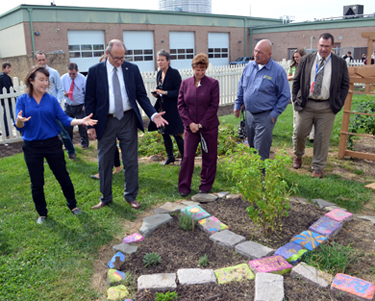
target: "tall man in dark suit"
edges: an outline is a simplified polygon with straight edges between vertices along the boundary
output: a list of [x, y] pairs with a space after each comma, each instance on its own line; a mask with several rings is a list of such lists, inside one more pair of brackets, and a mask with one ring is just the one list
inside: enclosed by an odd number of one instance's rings
[[348, 93], [350, 80], [346, 62], [341, 58], [330, 52], [334, 46], [334, 38], [330, 33], [325, 33], [319, 36], [318, 45], [318, 52], [307, 55], [301, 58], [299, 63], [293, 80], [292, 97], [296, 119], [293, 137], [293, 149], [294, 153], [293, 166], [296, 170], [302, 166], [302, 157], [305, 152], [305, 147], [306, 139], [313, 123], [315, 126], [315, 134], [312, 167], [312, 177], [317, 178], [322, 178], [327, 159], [331, 133], [336, 114], [341, 110], [345, 102], [346, 97]]
[[85, 112], [94, 116], [99, 121], [95, 127], [88, 127], [88, 134], [91, 139], [98, 140], [98, 160], [99, 168], [100, 190], [103, 195], [98, 204], [91, 209], [99, 209], [112, 202], [112, 171], [114, 154], [116, 146], [116, 138], [119, 140], [124, 167], [125, 181], [124, 198], [135, 209], [139, 209], [140, 205], [136, 200], [138, 192], [138, 162], [137, 157], [138, 145], [137, 128], [143, 131], [143, 123], [137, 102], [151, 119], [158, 127], [168, 124], [162, 117], [164, 113], [157, 113], [147, 96], [139, 69], [136, 65], [123, 61], [126, 49], [123, 43], [119, 40], [111, 40], [106, 49], [107, 60], [95, 65], [89, 69], [86, 86], [85, 105]]
[[[0, 73], [0, 94], [3, 94], [3, 88], [6, 88], [7, 93], [10, 93], [10, 89], [13, 85], [11, 77], [9, 75], [11, 72], [11, 65], [9, 62], [5, 62], [4, 64], [3, 62], [2, 68], [3, 72]], [[1, 99], [1, 104], [3, 108], [4, 128], [5, 126], [6, 136], [9, 140], [10, 136], [8, 125], [8, 121], [7, 117], [6, 112], [5, 102], [8, 102], [9, 106], [10, 118], [14, 121], [13, 109], [11, 101], [10, 97], [9, 99]]]

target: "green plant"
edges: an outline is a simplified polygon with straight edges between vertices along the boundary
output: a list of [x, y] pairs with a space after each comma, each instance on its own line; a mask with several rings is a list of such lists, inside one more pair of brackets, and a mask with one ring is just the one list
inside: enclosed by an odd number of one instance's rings
[[[353, 115], [350, 120], [349, 132], [354, 133], [359, 133], [362, 129], [362, 132], [369, 134], [375, 135], [375, 116], [365, 115]], [[365, 100], [360, 103], [356, 111], [367, 114], [375, 114], [375, 105], [374, 98], [371, 98], [370, 95], [366, 95]], [[353, 150], [354, 146], [353, 135], [348, 135], [347, 146], [348, 148]]]
[[204, 256], [201, 256], [199, 259], [199, 264], [201, 267], [205, 267], [208, 266], [209, 263], [207, 254], [204, 254]]
[[246, 209], [249, 216], [255, 224], [260, 225], [264, 233], [275, 231], [282, 226], [281, 221], [283, 216], [288, 216], [289, 204], [289, 194], [296, 191], [295, 187], [290, 188], [284, 179], [287, 168], [291, 164], [291, 160], [287, 155], [285, 150], [279, 150], [274, 159], [267, 159], [263, 162], [257, 151], [244, 145], [240, 145], [234, 152], [228, 152], [227, 165], [229, 172], [229, 178], [235, 182], [237, 190], [241, 193], [244, 198], [249, 201], [251, 205]]
[[165, 293], [156, 293], [156, 296], [155, 301], [171, 301], [178, 298], [178, 294], [175, 292], [171, 292], [169, 291]]
[[154, 252], [150, 253], [146, 253], [143, 259], [144, 267], [154, 266], [160, 263], [161, 261], [161, 256], [158, 254]]
[[363, 252], [359, 252], [351, 248], [351, 245], [343, 246], [332, 241], [330, 244], [324, 245], [326, 244], [321, 245], [319, 249], [306, 253], [306, 254], [303, 260], [308, 264], [316, 267], [322, 270], [324, 270], [332, 274], [341, 273], [345, 273], [347, 269], [351, 263], [355, 263], [363, 254]]
[[183, 214], [185, 215], [180, 215], [179, 220], [179, 226], [182, 230], [187, 231], [194, 231], [196, 223], [196, 221], [192, 216], [188, 214]]

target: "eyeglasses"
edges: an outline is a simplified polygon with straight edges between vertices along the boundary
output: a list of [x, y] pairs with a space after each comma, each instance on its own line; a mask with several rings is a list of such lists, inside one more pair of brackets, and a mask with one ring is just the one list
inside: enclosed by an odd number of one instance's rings
[[108, 53], [115, 62], [122, 61], [126, 60], [125, 59], [125, 55], [124, 57], [113, 57], [111, 53], [109, 51]]

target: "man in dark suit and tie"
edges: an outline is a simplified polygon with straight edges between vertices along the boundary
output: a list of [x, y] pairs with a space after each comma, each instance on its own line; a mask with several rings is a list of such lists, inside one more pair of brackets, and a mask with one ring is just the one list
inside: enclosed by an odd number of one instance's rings
[[137, 66], [123, 60], [126, 49], [121, 40], [111, 40], [106, 49], [107, 60], [95, 65], [89, 69], [87, 79], [85, 101], [85, 112], [94, 116], [99, 121], [95, 127], [88, 127], [87, 131], [90, 139], [98, 139], [98, 157], [100, 188], [102, 195], [98, 204], [91, 209], [99, 209], [112, 202], [112, 175], [113, 161], [117, 137], [120, 145], [124, 167], [125, 182], [124, 199], [135, 209], [139, 209], [140, 205], [136, 200], [138, 192], [138, 162], [137, 158], [138, 142], [137, 129], [143, 130], [143, 123], [137, 102], [145, 112], [158, 127], [168, 124], [162, 117], [164, 113], [157, 113], [147, 96], [141, 75]]
[[342, 58], [330, 52], [334, 46], [334, 38], [330, 33], [325, 33], [320, 35], [318, 42], [318, 51], [302, 57], [297, 67], [293, 81], [292, 94], [292, 100], [294, 105], [295, 115], [295, 126], [293, 136], [293, 149], [294, 153], [293, 166], [296, 170], [302, 166], [302, 157], [305, 152], [305, 147], [306, 139], [309, 134], [312, 125], [315, 124], [315, 134], [312, 167], [312, 178], [322, 178], [327, 159], [331, 133], [336, 114], [341, 110], [345, 102], [346, 97], [348, 93], [350, 80], [346, 62]]

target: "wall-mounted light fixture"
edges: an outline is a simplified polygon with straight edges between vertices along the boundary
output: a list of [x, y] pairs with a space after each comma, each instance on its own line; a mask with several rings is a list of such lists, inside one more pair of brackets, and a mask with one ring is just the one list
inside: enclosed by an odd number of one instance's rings
[[242, 40], [239, 40], [238, 43], [242, 43]]
[[34, 33], [35, 36], [39, 36], [40, 34], [41, 33], [37, 31], [35, 32]]
[[161, 40], [161, 43], [164, 43], [164, 40]]
[[56, 32], [60, 31], [59, 27], [58, 29], [57, 27]]

